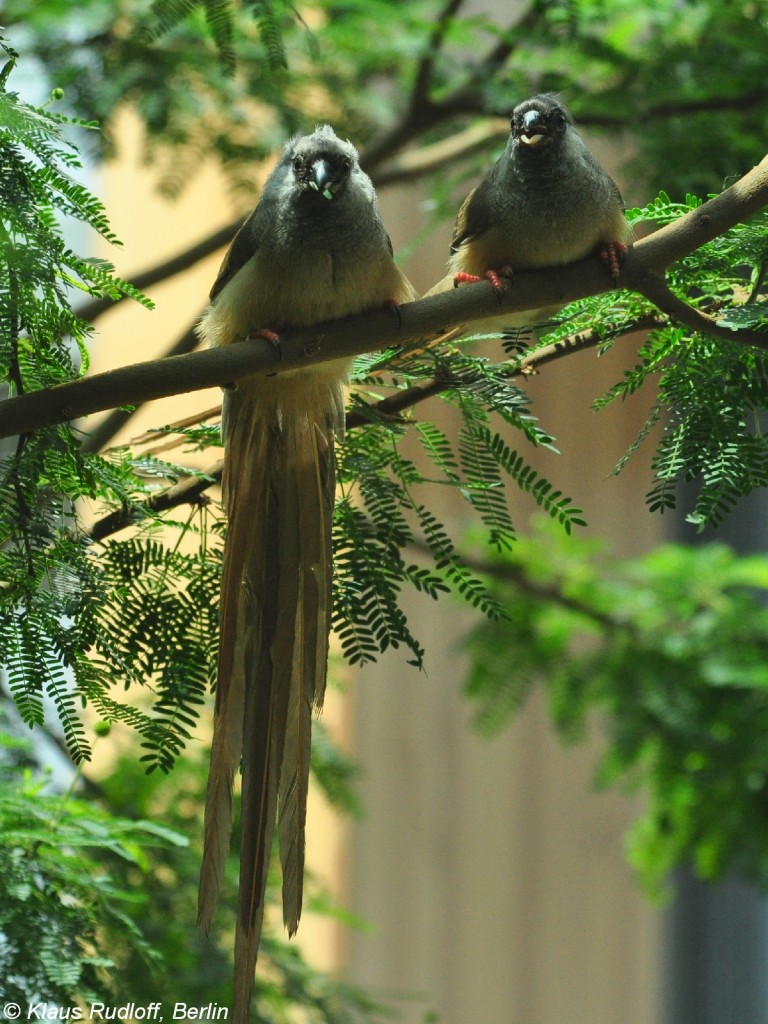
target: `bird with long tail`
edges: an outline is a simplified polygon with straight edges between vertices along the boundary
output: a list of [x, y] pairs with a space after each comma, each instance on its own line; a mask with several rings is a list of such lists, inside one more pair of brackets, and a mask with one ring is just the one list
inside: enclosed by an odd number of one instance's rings
[[[222, 425], [225, 454], [222, 487], [228, 522], [222, 566], [219, 658], [197, 921], [207, 931], [220, 895], [232, 830], [234, 777], [242, 764], [240, 876], [235, 944], [234, 1023], [247, 1024], [263, 917], [267, 874], [275, 828], [281, 860], [283, 917], [289, 934], [294, 935], [301, 915], [312, 714], [321, 710], [325, 690], [332, 604], [332, 526], [335, 484], [334, 437], [344, 429], [344, 390], [352, 360], [336, 358], [303, 368], [243, 379], [224, 394]], [[360, 168], [356, 149], [325, 124], [307, 136], [290, 139], [259, 200], [226, 254], [199, 327], [200, 336], [212, 346], [226, 345], [256, 334], [279, 343], [279, 331], [307, 326], [414, 298], [415, 292], [395, 262], [370, 179]]]

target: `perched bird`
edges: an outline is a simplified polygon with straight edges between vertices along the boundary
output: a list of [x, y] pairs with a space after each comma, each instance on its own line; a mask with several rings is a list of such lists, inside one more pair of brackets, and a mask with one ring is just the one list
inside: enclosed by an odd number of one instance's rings
[[[522, 270], [555, 266], [581, 259], [596, 250], [614, 277], [619, 274], [620, 260], [631, 238], [631, 230], [625, 218], [622, 198], [616, 183], [603, 171], [577, 132], [570, 112], [555, 96], [543, 93], [521, 103], [513, 110], [509, 140], [503, 154], [461, 206], [454, 229], [447, 275], [426, 294], [434, 294], [464, 282], [488, 278], [497, 290], [501, 288], [500, 278]], [[501, 330], [544, 321], [561, 307], [555, 306], [483, 320], [483, 328]]]
[[[247, 1022], [262, 921], [269, 858], [276, 821], [282, 869], [283, 916], [289, 935], [295, 933], [301, 912], [312, 711], [321, 709], [325, 689], [331, 606], [332, 560], [331, 536], [335, 478], [334, 433], [344, 429], [343, 387], [352, 361], [346, 358], [237, 382], [224, 396], [222, 426], [225, 449], [223, 492], [228, 521], [222, 572], [218, 674], [197, 920], [207, 931], [219, 896], [231, 834], [233, 777], [242, 758], [240, 877], [235, 945], [234, 1024]], [[357, 150], [325, 124], [309, 135], [290, 139], [258, 202], [226, 254], [199, 327], [200, 336], [211, 345], [226, 345], [254, 334], [279, 342], [280, 329], [302, 327], [416, 297], [394, 260], [390, 240], [380, 217], [372, 183], [359, 166]]]

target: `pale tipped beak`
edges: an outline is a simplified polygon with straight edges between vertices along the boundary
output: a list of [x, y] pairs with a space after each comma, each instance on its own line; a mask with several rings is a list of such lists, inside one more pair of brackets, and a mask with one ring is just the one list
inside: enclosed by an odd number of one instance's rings
[[314, 162], [311, 166], [307, 180], [310, 187], [322, 194], [325, 198], [329, 200], [333, 198], [333, 192], [331, 187], [334, 182], [334, 176], [331, 168], [327, 161], [320, 159]]
[[544, 133], [540, 130], [541, 126], [540, 116], [537, 111], [531, 110], [526, 113], [523, 119], [523, 126], [524, 130], [519, 137], [521, 142], [526, 145], [533, 146], [537, 145], [543, 137]]

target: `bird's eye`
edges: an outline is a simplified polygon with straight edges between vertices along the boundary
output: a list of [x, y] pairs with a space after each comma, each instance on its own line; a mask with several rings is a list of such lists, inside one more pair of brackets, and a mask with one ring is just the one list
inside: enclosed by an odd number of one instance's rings
[[341, 161], [341, 170], [346, 173], [350, 170], [351, 165], [351, 161], [344, 157]]
[[553, 114], [553, 121], [555, 125], [559, 127], [563, 127], [566, 122], [566, 117], [561, 111], [557, 110]]
[[293, 167], [296, 172], [298, 172], [302, 169], [303, 165], [302, 158], [297, 156], [293, 160]]

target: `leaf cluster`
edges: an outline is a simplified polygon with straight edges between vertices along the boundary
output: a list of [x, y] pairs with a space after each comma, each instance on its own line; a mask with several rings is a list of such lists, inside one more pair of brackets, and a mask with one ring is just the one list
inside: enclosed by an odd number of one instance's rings
[[[768, 409], [768, 354], [763, 350], [692, 332], [673, 322], [649, 333], [640, 350], [638, 362], [597, 404], [598, 409], [615, 398], [625, 399], [649, 381], [656, 385], [656, 403], [635, 444], [617, 466], [618, 471], [659, 422], [664, 428], [652, 464], [655, 481], [647, 499], [652, 512], [676, 507], [676, 491], [681, 483], [696, 482], [698, 492], [688, 520], [701, 529], [708, 524], [718, 526], [740, 499], [768, 483], [768, 447], [763, 431], [764, 412]], [[722, 326], [737, 329], [741, 326], [764, 328], [768, 323], [766, 272], [768, 265], [768, 215], [764, 212], [700, 248], [670, 269], [669, 283], [676, 294], [694, 308], [714, 316]], [[690, 193], [682, 203], [674, 202], [664, 193], [643, 209], [630, 211], [634, 218], [661, 225], [670, 222], [702, 202]], [[634, 303], [635, 315], [647, 311], [648, 305]]]
[[[411, 653], [411, 664], [421, 667], [424, 650], [410, 629], [397, 600], [404, 584], [435, 598], [451, 589], [485, 615], [497, 616], [500, 611], [484, 585], [463, 563], [447, 528], [425, 497], [449, 489], [461, 497], [486, 529], [488, 544], [497, 549], [508, 549], [516, 536], [508, 505], [507, 483], [514, 483], [569, 532], [573, 525], [583, 525], [582, 512], [531, 467], [523, 455], [511, 448], [506, 438], [517, 429], [530, 445], [551, 447], [553, 440], [530, 413], [527, 396], [517, 386], [506, 362], [499, 364], [455, 346], [409, 354], [395, 351], [359, 361], [355, 411], [367, 421], [361, 428], [350, 431], [340, 449], [338, 474], [341, 492], [335, 515], [335, 625], [346, 657], [354, 664], [371, 660], [390, 647], [405, 646]], [[393, 394], [436, 377], [446, 384], [440, 396], [457, 426], [455, 439], [433, 420], [400, 420], [378, 415], [374, 403], [385, 394]], [[428, 564], [407, 561], [405, 553], [413, 544], [421, 548]], [[411, 437], [419, 450], [408, 454]]]
[[0, 996], [23, 1005], [42, 1000], [67, 1006], [96, 999], [112, 1001], [118, 992], [112, 982], [118, 951], [129, 945], [147, 968], [158, 955], [137, 924], [136, 903], [141, 902], [130, 873], [142, 877], [147, 872], [149, 848], [181, 846], [186, 842], [176, 831], [147, 820], [130, 820], [113, 815], [68, 793], [62, 796], [49, 791], [50, 779], [30, 768], [30, 746], [7, 731], [7, 720], [2, 715], [0, 743]]
[[[5, 21], [13, 37], [40, 61], [80, 116], [106, 126], [94, 143], [114, 147], [111, 126], [118, 111], [130, 104], [144, 123], [146, 157], [157, 164], [162, 188], [176, 195], [211, 154], [228, 173], [235, 189], [254, 189], [253, 164], [269, 155], [286, 136], [328, 118], [358, 143], [374, 145], [377, 163], [396, 155], [399, 147], [423, 135], [428, 142], [461, 129], [469, 116], [507, 115], [519, 101], [537, 91], [560, 92], [582, 125], [619, 137], [642, 126], [642, 154], [632, 160], [634, 176], [657, 188], [717, 190], [730, 175], [745, 170], [763, 145], [768, 97], [761, 58], [768, 47], [767, 0], [674, 2], [530, 0], [511, 16], [503, 7], [481, 14], [435, 0], [311, 0], [300, 8], [283, 0], [236, 3], [231, 0], [161, 0], [123, 3], [119, 19], [110, 0], [91, 0], [86, 14], [72, 5], [6, 0]], [[487, 166], [488, 150], [477, 158]], [[379, 146], [389, 136], [393, 146]]]
[[[77, 706], [88, 700], [109, 718], [137, 718], [108, 695], [115, 682], [114, 662], [92, 660], [90, 655], [108, 642], [109, 623], [100, 620], [108, 591], [115, 601], [120, 584], [111, 578], [77, 534], [76, 503], [82, 499], [128, 505], [148, 491], [128, 457], [102, 458], [82, 452], [76, 430], [64, 425], [17, 439], [0, 464], [0, 630], [3, 636], [0, 659], [21, 715], [29, 725], [44, 723], [46, 698], [51, 698], [75, 761], [88, 756], [89, 748]], [[62, 219], [75, 219], [114, 242], [101, 203], [71, 176], [80, 165], [76, 147], [63, 136], [65, 120], [24, 103], [6, 88], [17, 55], [3, 45], [7, 60], [0, 82], [0, 226], [0, 378], [8, 392], [19, 394], [71, 380], [87, 365], [88, 326], [71, 311], [70, 299], [72, 287], [115, 297], [121, 293], [145, 301], [132, 287], [112, 275], [110, 265], [81, 258], [64, 243]]]
[[628, 854], [649, 892], [656, 892], [675, 867], [692, 862], [703, 879], [714, 880], [733, 870], [763, 885], [768, 884], [768, 850], [764, 838], [768, 811], [768, 613], [765, 600], [768, 587], [768, 561], [762, 556], [740, 558], [723, 544], [697, 548], [666, 546], [631, 562], [608, 556], [599, 543], [572, 538], [566, 542], [551, 529], [520, 539], [512, 550], [498, 555], [490, 566], [493, 592], [506, 614], [504, 622], [488, 620], [476, 626], [465, 641], [471, 664], [464, 690], [476, 708], [476, 726], [487, 735], [495, 734], [523, 704], [533, 685], [545, 685], [553, 718], [562, 736], [572, 741], [583, 739], [598, 723], [606, 738], [596, 777], [599, 785], [643, 790], [646, 807], [628, 836]]

